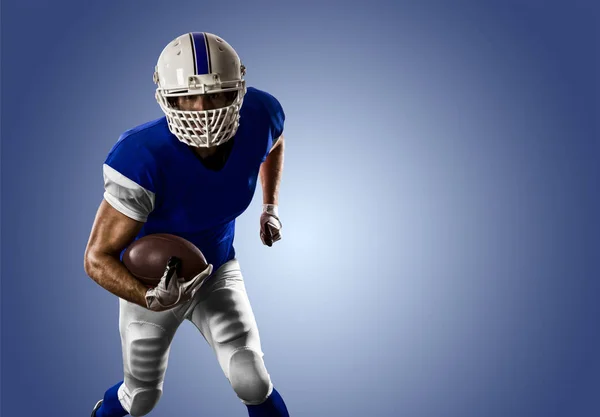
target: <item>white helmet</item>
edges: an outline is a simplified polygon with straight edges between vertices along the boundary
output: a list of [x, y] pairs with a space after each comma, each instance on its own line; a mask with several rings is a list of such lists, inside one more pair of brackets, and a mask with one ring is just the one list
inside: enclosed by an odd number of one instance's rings
[[[155, 96], [168, 121], [169, 130], [180, 140], [190, 146], [203, 147], [211, 147], [224, 143], [234, 136], [239, 126], [239, 113], [246, 90], [244, 78], [245, 70], [236, 51], [224, 40], [213, 34], [202, 32], [193, 32], [179, 36], [164, 48], [158, 60], [154, 74], [154, 81], [157, 85]], [[187, 95], [208, 94], [231, 91], [238, 92], [232, 104], [222, 108], [202, 111], [182, 111], [173, 107], [168, 98]]]

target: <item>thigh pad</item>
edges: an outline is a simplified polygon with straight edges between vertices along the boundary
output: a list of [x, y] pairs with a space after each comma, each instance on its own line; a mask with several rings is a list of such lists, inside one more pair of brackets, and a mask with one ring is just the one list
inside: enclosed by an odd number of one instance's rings
[[215, 291], [210, 295], [206, 301], [206, 305], [205, 314], [207, 314], [208, 325], [211, 330], [211, 335], [214, 342], [222, 344], [233, 341], [245, 335], [256, 326], [255, 319], [253, 314], [245, 291], [237, 289], [228, 288], [224, 288]]
[[169, 338], [162, 327], [151, 323], [139, 322], [133, 322], [128, 325], [126, 333], [126, 345], [129, 371], [132, 377], [141, 382], [145, 382], [162, 381], [166, 369], [170, 344]]

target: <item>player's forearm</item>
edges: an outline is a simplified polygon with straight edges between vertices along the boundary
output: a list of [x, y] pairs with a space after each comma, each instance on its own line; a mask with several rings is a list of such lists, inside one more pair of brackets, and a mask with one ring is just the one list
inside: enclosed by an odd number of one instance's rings
[[284, 142], [282, 137], [281, 142], [270, 152], [266, 159], [262, 164], [259, 171], [263, 194], [263, 204], [271, 204], [278, 205], [278, 198], [283, 168], [284, 156]]
[[85, 266], [86, 273], [97, 283], [111, 293], [121, 298], [144, 307], [146, 307], [146, 301], [145, 296], [147, 289], [143, 284], [132, 275], [127, 270], [119, 259], [107, 254], [95, 254], [93, 255], [86, 255]]

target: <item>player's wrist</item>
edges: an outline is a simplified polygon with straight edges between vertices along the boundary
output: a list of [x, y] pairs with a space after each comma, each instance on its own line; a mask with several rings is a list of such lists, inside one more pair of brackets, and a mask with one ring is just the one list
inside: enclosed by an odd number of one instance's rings
[[149, 309], [150, 309], [150, 303], [153, 298], [153, 294], [149, 291], [152, 289], [144, 285], [138, 292], [140, 302], [138, 304]]
[[277, 217], [278, 217], [278, 205], [274, 204], [263, 204], [263, 213], [265, 213], [273, 215]]

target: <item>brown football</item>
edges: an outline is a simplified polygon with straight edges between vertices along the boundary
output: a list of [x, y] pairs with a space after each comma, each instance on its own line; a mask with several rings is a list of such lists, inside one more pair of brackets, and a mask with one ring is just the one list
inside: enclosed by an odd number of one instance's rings
[[170, 234], [161, 234], [147, 235], [135, 241], [128, 247], [123, 255], [122, 261], [130, 273], [147, 286], [154, 287], [158, 284], [165, 270], [168, 261], [171, 256], [177, 256], [181, 261], [181, 267], [179, 277], [190, 279], [204, 270], [207, 266], [207, 262], [203, 254], [194, 244], [183, 238]]

